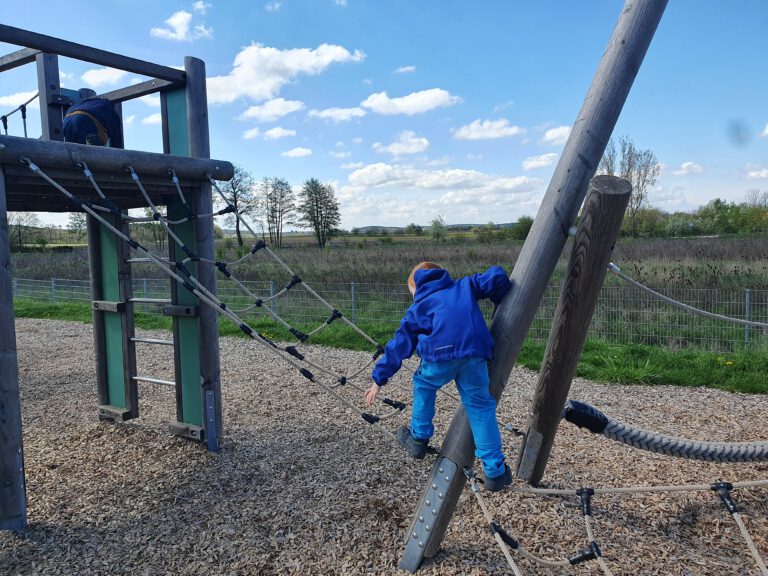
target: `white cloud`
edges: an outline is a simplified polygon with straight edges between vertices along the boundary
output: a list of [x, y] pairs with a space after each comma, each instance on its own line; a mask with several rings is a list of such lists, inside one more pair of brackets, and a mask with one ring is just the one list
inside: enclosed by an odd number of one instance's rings
[[148, 95], [139, 97], [138, 100], [151, 107], [161, 107], [161, 101], [160, 96], [156, 94]]
[[429, 142], [427, 138], [417, 136], [414, 131], [406, 130], [400, 133], [398, 141], [385, 146], [378, 142], [373, 144], [372, 148], [379, 153], [388, 153], [396, 156], [408, 154], [414, 154], [423, 152], [429, 148]]
[[765, 127], [761, 133], [760, 132], [759, 137], [768, 137], [768, 122]]
[[287, 129], [280, 127], [276, 127], [271, 129], [264, 132], [264, 138], [268, 140], [274, 140], [286, 137], [295, 136], [296, 132], [295, 130]]
[[346, 48], [337, 45], [323, 44], [314, 49], [305, 48], [282, 50], [257, 44], [253, 44], [241, 50], [236, 56], [232, 70], [228, 75], [208, 77], [208, 98], [210, 103], [230, 103], [241, 97], [246, 97], [256, 101], [267, 100], [275, 97], [284, 85], [295, 80], [301, 74], [318, 75], [334, 63], [359, 62], [365, 58], [365, 54], [358, 50], [350, 53]]
[[455, 131], [454, 138], [460, 140], [476, 140], [493, 139], [513, 136], [525, 133], [525, 129], [515, 126], [510, 126], [508, 120], [504, 119], [496, 120], [483, 120], [477, 119], [469, 124], [461, 127]]
[[146, 117], [142, 119], [142, 124], [149, 125], [158, 125], [162, 123], [162, 117], [161, 113], [156, 113]]
[[346, 7], [347, 5], [347, 0], [334, 0], [335, 4], [338, 6]]
[[[31, 99], [38, 94], [37, 90], [33, 90], [26, 92], [20, 92], [6, 96], [0, 96], [0, 106], [4, 108], [14, 108], [29, 101], [28, 108], [39, 108], [39, 98]], [[3, 110], [3, 114], [9, 111]]]
[[364, 166], [364, 162], [355, 162], [351, 163], [348, 163], [340, 165], [342, 169], [349, 170], [355, 170]]
[[201, 14], [206, 14], [208, 8], [212, 8], [211, 4], [207, 3], [202, 0], [196, 0], [192, 5], [194, 12]]
[[556, 153], [548, 153], [538, 156], [531, 156], [527, 158], [521, 163], [524, 170], [530, 170], [545, 167], [551, 165], [559, 155]]
[[679, 176], [703, 172], [704, 168], [700, 165], [693, 162], [688, 161], [681, 164], [679, 169], [673, 171], [673, 174]]
[[364, 139], [361, 137], [354, 137], [352, 140], [352, 142], [356, 144], [360, 144], [364, 142]]
[[550, 145], [561, 145], [565, 144], [570, 134], [571, 130], [571, 126], [560, 126], [546, 130], [543, 138], [542, 143]]
[[124, 126], [129, 126], [133, 124], [135, 120], [136, 116], [134, 115], [130, 115], [128, 116], [123, 118], [123, 122]]
[[127, 72], [112, 68], [101, 68], [99, 69], [92, 69], [88, 70], [82, 74], [81, 79], [88, 86], [96, 88], [113, 85], [120, 81], [123, 77], [127, 75]]
[[408, 73], [412, 73], [416, 71], [416, 67], [411, 65], [407, 66], [403, 66], [398, 68], [394, 71], [394, 73], [401, 74]]
[[281, 155], [285, 157], [291, 157], [295, 158], [308, 156], [312, 154], [312, 150], [307, 148], [302, 147], [298, 147], [282, 153]]
[[156, 27], [150, 29], [150, 35], [157, 38], [178, 41], [190, 41], [201, 38], [208, 38], [212, 37], [212, 30], [208, 28], [203, 24], [197, 24], [191, 29], [192, 14], [184, 10], [174, 12], [165, 22], [166, 28]]
[[344, 152], [340, 152], [332, 151], [328, 153], [331, 156], [338, 159], [343, 159], [347, 158], [351, 156], [351, 152], [346, 151]]
[[754, 170], [750, 171], [746, 174], [747, 179], [768, 179], [768, 169], [762, 169], [760, 170]]
[[348, 108], [330, 108], [322, 110], [310, 110], [307, 116], [330, 120], [337, 123], [339, 122], [343, 122], [362, 117], [366, 115], [366, 111], [358, 107], [352, 107]]
[[278, 11], [281, 7], [283, 3], [276, 1], [270, 1], [264, 7], [266, 11], [270, 12], [274, 12]]
[[277, 98], [268, 101], [261, 105], [249, 107], [241, 116], [246, 119], [253, 119], [259, 122], [271, 122], [295, 112], [304, 109], [305, 106], [303, 102], [295, 100], [286, 100], [282, 98]]
[[509, 100], [494, 106], [493, 111], [495, 113], [497, 113], [507, 108], [511, 107], [515, 104], [513, 100]]
[[410, 115], [423, 113], [441, 107], [449, 106], [462, 102], [461, 98], [454, 96], [442, 89], [435, 88], [409, 94], [403, 97], [390, 98], [386, 92], [374, 93], [360, 104], [378, 114], [389, 115], [401, 114]]
[[243, 134], [243, 138], [246, 139], [254, 139], [260, 135], [260, 129], [257, 127], [246, 130]]

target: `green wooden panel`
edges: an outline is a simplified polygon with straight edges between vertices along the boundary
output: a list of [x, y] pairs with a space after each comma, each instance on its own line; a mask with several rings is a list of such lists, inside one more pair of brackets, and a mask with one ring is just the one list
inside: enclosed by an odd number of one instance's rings
[[[117, 313], [104, 312], [103, 316], [106, 360], [109, 397], [109, 404], [127, 409], [125, 383], [125, 371], [123, 353], [123, 334], [121, 314]], [[109, 301], [121, 301], [119, 277], [119, 254], [117, 245], [118, 239], [114, 233], [107, 229], [104, 225], [100, 225], [99, 230], [101, 248], [100, 252], [102, 276], [102, 299]], [[113, 224], [119, 225], [111, 215], [105, 217], [110, 219]]]
[[[204, 424], [199, 356], [200, 334], [198, 318], [175, 317], [178, 353], [177, 361], [180, 368], [181, 402], [182, 415], [178, 421], [199, 426]], [[189, 134], [187, 120], [186, 90], [182, 89], [166, 92], [168, 153], [189, 156]], [[174, 226], [174, 232], [184, 244], [193, 249], [195, 245], [194, 226], [192, 222]], [[199, 305], [197, 298], [182, 286], [177, 286], [177, 303], [181, 305]], [[179, 199], [174, 199], [167, 205], [169, 218], [175, 220], [187, 217]], [[188, 266], [191, 272], [195, 274], [196, 268], [191, 262]], [[184, 253], [177, 248], [177, 258], [184, 258]]]

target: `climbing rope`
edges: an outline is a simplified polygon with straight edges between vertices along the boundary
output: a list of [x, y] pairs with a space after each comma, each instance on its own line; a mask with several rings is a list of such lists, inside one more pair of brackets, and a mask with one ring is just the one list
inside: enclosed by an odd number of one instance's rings
[[705, 484], [666, 486], [646, 486], [566, 489], [540, 488], [528, 486], [511, 486], [505, 490], [512, 493], [553, 496], [575, 496], [579, 498], [589, 546], [575, 555], [564, 560], [548, 560], [527, 552], [516, 539], [510, 536], [495, 520], [483, 498], [478, 484], [479, 480], [471, 468], [465, 468], [464, 472], [469, 481], [470, 489], [478, 503], [494, 537], [499, 544], [515, 575], [522, 573], [511, 557], [511, 549], [530, 561], [549, 567], [563, 567], [593, 560], [597, 562], [604, 574], [610, 575], [611, 571], [603, 558], [602, 553], [593, 532], [591, 502], [594, 495], [622, 495], [650, 493], [704, 491], [716, 492], [728, 512], [736, 523], [750, 553], [762, 576], [768, 576], [768, 569], [744, 523], [740, 511], [731, 494], [733, 490], [760, 487], [768, 487], [768, 480], [745, 481], [732, 483], [719, 481], [712, 484]]
[[291, 355], [281, 354], [282, 349], [269, 338], [255, 331], [244, 321], [198, 281], [183, 262], [167, 263], [102, 217], [99, 212], [105, 211], [120, 214], [121, 212], [113, 205], [109, 207], [99, 206], [75, 196], [50, 177], [27, 157], [21, 161], [34, 173], [46, 181], [64, 195], [76, 209], [87, 212], [118, 237], [129, 244], [133, 249], [144, 253], [147, 258], [199, 299], [205, 304], [215, 309], [218, 313], [234, 322], [242, 332], [293, 366], [307, 379], [318, 385], [347, 407], [355, 411], [366, 421], [396, 440], [396, 434], [380, 426], [380, 422], [402, 412], [407, 407], [405, 403], [381, 397], [380, 402], [393, 408], [389, 415], [382, 416], [361, 411], [357, 406], [335, 391], [336, 387], [347, 383], [345, 375], [339, 376], [333, 386], [323, 382]]
[[734, 443], [716, 442], [702, 442], [660, 435], [652, 432], [634, 428], [611, 419], [591, 405], [569, 399], [563, 411], [563, 417], [568, 421], [594, 433], [602, 434], [609, 438], [640, 449], [676, 457], [699, 460], [723, 462], [759, 462], [768, 460], [768, 442], [763, 441]]
[[5, 135], [8, 135], [8, 118], [17, 112], [20, 112], [22, 120], [25, 139], [28, 136], [26, 118], [27, 120], [26, 109], [27, 105], [28, 105], [39, 96], [39, 92], [15, 108], [11, 111], [1, 116], [0, 117], [0, 122], [2, 124]]
[[741, 325], [768, 329], [768, 323], [756, 322], [722, 315], [702, 310], [696, 308], [673, 299], [657, 292], [651, 289], [623, 273], [617, 265], [611, 262], [608, 266], [608, 271], [629, 284], [667, 303], [697, 315], [712, 319], [719, 320]]

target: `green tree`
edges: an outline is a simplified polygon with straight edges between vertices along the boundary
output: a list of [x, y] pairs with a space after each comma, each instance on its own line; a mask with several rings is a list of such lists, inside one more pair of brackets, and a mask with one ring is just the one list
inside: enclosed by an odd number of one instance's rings
[[492, 243], [497, 239], [496, 231], [497, 227], [493, 222], [489, 222], [484, 226], [479, 228], [475, 228], [474, 231], [475, 236], [478, 242], [487, 244]]
[[445, 242], [447, 238], [447, 231], [445, 223], [443, 217], [439, 215], [432, 219], [430, 225], [430, 236], [433, 241], [437, 243]]
[[67, 230], [75, 237], [76, 242], [80, 240], [87, 234], [87, 225], [86, 214], [83, 212], [73, 212], [69, 214]]
[[630, 182], [632, 189], [630, 200], [627, 209], [627, 215], [630, 221], [632, 237], [636, 237], [638, 232], [638, 215], [641, 210], [649, 207], [648, 196], [648, 189], [655, 184], [659, 174], [660, 167], [654, 153], [649, 149], [642, 150], [637, 148], [634, 143], [627, 135], [619, 137], [619, 150], [617, 151], [613, 138], [610, 139], [598, 169], [598, 173], [617, 176]]
[[234, 225], [239, 246], [243, 246], [244, 242], [242, 238], [240, 220], [236, 215], [244, 218], [253, 214], [257, 207], [254, 196], [254, 189], [255, 181], [252, 174], [239, 165], [235, 165], [233, 178], [220, 186], [223, 195], [226, 200], [235, 210], [236, 214], [230, 214], [226, 216], [225, 222], [229, 227]]
[[299, 200], [296, 210], [299, 217], [297, 225], [313, 230], [318, 246], [323, 248], [329, 239], [333, 236], [340, 223], [339, 203], [336, 199], [333, 187], [328, 184], [324, 184], [313, 178], [304, 182], [299, 196]]
[[528, 216], [522, 216], [518, 221], [512, 228], [510, 234], [510, 238], [517, 240], [525, 240], [529, 233], [533, 224], [533, 218]]
[[35, 229], [40, 227], [41, 223], [37, 214], [33, 212], [8, 212], [7, 217], [9, 229], [9, 239], [11, 242], [11, 248], [20, 251], [24, 249], [25, 244], [31, 244], [36, 233]]
[[410, 223], [405, 227], [404, 232], [405, 234], [410, 235], [422, 236], [424, 233], [423, 227], [414, 223]]

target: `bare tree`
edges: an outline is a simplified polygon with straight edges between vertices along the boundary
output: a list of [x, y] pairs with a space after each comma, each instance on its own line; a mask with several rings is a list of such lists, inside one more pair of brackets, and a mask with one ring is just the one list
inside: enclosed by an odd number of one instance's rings
[[299, 204], [295, 207], [300, 219], [296, 223], [303, 227], [313, 229], [319, 247], [324, 247], [327, 241], [335, 233], [340, 222], [339, 204], [335, 197], [334, 189], [331, 185], [323, 184], [314, 178], [306, 180], [299, 195]]
[[616, 147], [612, 138], [600, 163], [598, 173], [618, 176], [629, 181], [632, 186], [632, 192], [627, 210], [631, 223], [631, 232], [633, 237], [637, 236], [637, 216], [640, 211], [650, 206], [648, 199], [648, 189], [656, 183], [660, 169], [656, 156], [650, 149], [639, 150], [627, 135], [619, 137], [618, 170], [616, 165], [617, 155]]
[[235, 165], [233, 178], [220, 187], [227, 202], [234, 208], [236, 214], [231, 214], [225, 217], [225, 223], [229, 226], [235, 227], [239, 247], [244, 245], [241, 232], [241, 224], [240, 220], [236, 215], [246, 217], [253, 214], [256, 209], [256, 204], [254, 196], [255, 179], [249, 172], [239, 165]]
[[7, 216], [9, 228], [9, 237], [15, 241], [12, 245], [17, 251], [22, 251], [25, 245], [34, 242], [33, 237], [36, 228], [41, 226], [40, 220], [37, 214], [33, 212], [8, 212]]
[[259, 213], [265, 222], [271, 245], [282, 247], [283, 232], [284, 226], [291, 223], [290, 219], [296, 210], [293, 190], [287, 180], [280, 178], [268, 178], [264, 177], [259, 187]]

